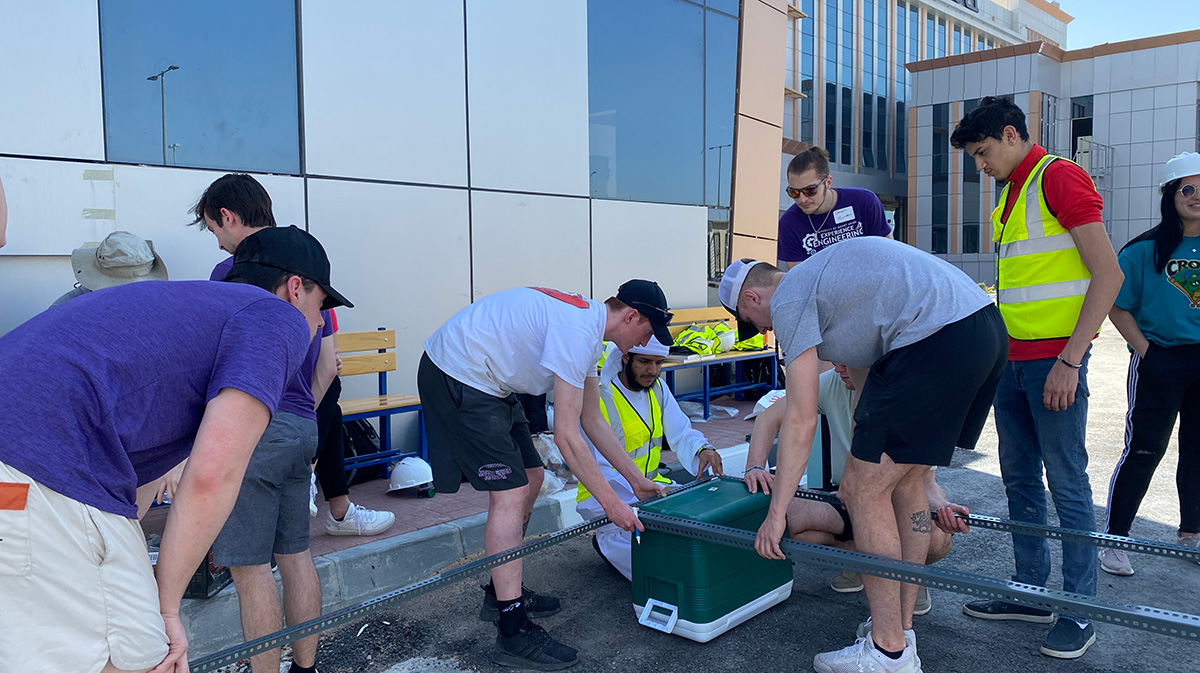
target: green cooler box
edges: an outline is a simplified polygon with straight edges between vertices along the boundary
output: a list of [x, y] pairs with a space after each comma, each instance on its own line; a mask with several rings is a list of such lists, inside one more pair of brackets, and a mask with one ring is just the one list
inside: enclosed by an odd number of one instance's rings
[[[658, 531], [648, 530], [641, 535], [641, 544], [632, 544], [632, 603], [641, 624], [699, 642], [708, 641], [788, 598], [792, 590], [793, 570], [790, 561], [764, 559], [751, 549], [738, 548]], [[762, 493], [750, 495], [740, 479], [722, 478], [642, 506], [640, 511], [756, 532], [765, 519], [770, 498]]]

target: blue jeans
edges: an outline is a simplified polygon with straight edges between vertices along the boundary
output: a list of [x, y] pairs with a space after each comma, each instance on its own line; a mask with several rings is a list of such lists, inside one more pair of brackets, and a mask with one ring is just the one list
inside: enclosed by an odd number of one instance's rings
[[[1042, 478], [1043, 466], [1061, 527], [1084, 531], [1095, 531], [1095, 523], [1091, 486], [1086, 470], [1088, 462], [1085, 440], [1088, 394], [1086, 375], [1090, 346], [1082, 361], [1074, 405], [1062, 412], [1047, 411], [1043, 403], [1043, 391], [1046, 379], [1056, 359], [1008, 362], [998, 389], [994, 404], [999, 443], [999, 458], [1012, 520], [1045, 525], [1047, 521], [1046, 493]], [[1013, 534], [1015, 569], [1013, 581], [1044, 587], [1049, 576], [1051, 563], [1049, 541], [1044, 538]], [[1098, 560], [1093, 546], [1063, 542], [1063, 587], [1065, 591], [1091, 596], [1096, 594]]]

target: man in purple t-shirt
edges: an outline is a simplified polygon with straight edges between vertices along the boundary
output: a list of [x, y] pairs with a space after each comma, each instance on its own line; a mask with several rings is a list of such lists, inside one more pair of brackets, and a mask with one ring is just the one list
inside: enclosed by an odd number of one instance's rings
[[[328, 261], [319, 243], [305, 232], [289, 227], [240, 250], [228, 283], [150, 281], [98, 290], [42, 313], [0, 338], [0, 440], [0, 670], [6, 671], [143, 671], [153, 667], [170, 671], [186, 664], [187, 638], [178, 614], [183, 593], [234, 503], [246, 464], [321, 321], [319, 309], [347, 303], [329, 284]], [[136, 487], [156, 480], [190, 454], [166, 525], [156, 571], [151, 569], [142, 533], [136, 521]]]
[[788, 165], [786, 194], [796, 202], [784, 212], [778, 223], [777, 256], [787, 270], [823, 249], [840, 241], [861, 236], [891, 237], [891, 229], [886, 220], [882, 205], [878, 197], [869, 190], [848, 187], [833, 189], [829, 165], [829, 155], [823, 148], [813, 147], [797, 155]]
[[[237, 502], [214, 545], [214, 562], [229, 567], [239, 598], [244, 637], [249, 640], [277, 631], [283, 623], [271, 562], [273, 557], [280, 571], [288, 622], [294, 624], [321, 616], [321, 589], [309, 546], [309, 490], [312, 476], [311, 465], [317, 449], [317, 425], [312, 384], [322, 339], [333, 334], [328, 311], [322, 313], [324, 329], [311, 342], [301, 366], [283, 392], [283, 396], [247, 468]], [[245, 174], [228, 174], [210, 184], [192, 210], [196, 221], [216, 236], [220, 248], [235, 255], [215, 266], [209, 280], [227, 280], [233, 261], [246, 242], [276, 228], [270, 196], [254, 178]], [[293, 642], [292, 673], [313, 673], [318, 639], [316, 635]], [[254, 673], [276, 673], [279, 668], [280, 651], [275, 648], [250, 659]]]

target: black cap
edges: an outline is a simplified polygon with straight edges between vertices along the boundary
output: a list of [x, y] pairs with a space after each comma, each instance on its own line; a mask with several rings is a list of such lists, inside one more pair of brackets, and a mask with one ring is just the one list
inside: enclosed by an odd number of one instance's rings
[[652, 281], [635, 279], [626, 282], [619, 287], [616, 298], [620, 301], [637, 310], [648, 319], [653, 327], [655, 338], [664, 345], [670, 346], [673, 342], [668, 326], [673, 317], [668, 308], [667, 299], [658, 284]]
[[287, 227], [268, 227], [260, 229], [239, 244], [234, 254], [233, 264], [235, 268], [242, 264], [251, 264], [279, 269], [314, 281], [326, 292], [327, 297], [322, 305], [322, 311], [341, 306], [353, 308], [352, 304], [330, 285], [330, 265], [324, 249], [316, 238], [292, 224]]

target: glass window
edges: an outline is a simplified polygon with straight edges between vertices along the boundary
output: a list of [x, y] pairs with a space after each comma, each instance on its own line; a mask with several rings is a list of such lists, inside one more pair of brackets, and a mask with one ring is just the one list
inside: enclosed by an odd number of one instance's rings
[[877, 97], [877, 143], [878, 151], [876, 156], [877, 160], [876, 163], [878, 168], [885, 171], [888, 169], [888, 161], [887, 156], [888, 152], [887, 135], [887, 109], [888, 111], [887, 97], [881, 95]]
[[876, 136], [876, 166], [883, 171], [888, 169], [887, 121], [889, 85], [888, 81], [890, 52], [888, 24], [890, 9], [887, 0], [878, 1], [876, 52], [877, 58], [876, 79], [877, 113]]
[[1078, 156], [1081, 144], [1087, 149], [1093, 134], [1093, 95], [1084, 96], [1071, 98], [1071, 145], [1070, 150], [1072, 159], [1084, 159]]
[[985, 37], [981, 34], [977, 34], [976, 49], [978, 51], [983, 51], [985, 48]]
[[838, 140], [837, 136], [838, 126], [837, 84], [838, 80], [837, 74], [838, 11], [837, 0], [826, 0], [825, 7], [825, 17], [826, 21], [825, 34], [826, 43], [825, 48], [825, 66], [824, 70], [825, 86], [825, 146], [830, 156], [830, 161], [837, 161]]
[[854, 0], [842, 0], [841, 34], [841, 105], [842, 111], [840, 137], [840, 162], [844, 165], [853, 165], [853, 142], [854, 136], [852, 127], [854, 115], [854, 53], [855, 37], [854, 33], [855, 19], [854, 11], [855, 5]]
[[936, 54], [936, 31], [935, 16], [927, 12], [926, 17], [925, 37], [926, 45], [926, 58], [929, 59], [935, 58]]
[[939, 254], [948, 253], [949, 201], [949, 104], [942, 103], [933, 106], [932, 160], [932, 224], [933, 228], [931, 253]]
[[872, 130], [874, 118], [873, 115], [873, 95], [865, 91], [862, 95], [863, 99], [862, 120], [862, 166], [868, 168], [873, 168], [875, 164], [874, 160], [873, 135]]
[[734, 132], [738, 50], [738, 20], [719, 13], [706, 11], [705, 25], [705, 205], [727, 208], [730, 204], [730, 197]]
[[947, 46], [946, 42], [947, 38], [947, 28], [945, 19], [938, 19], [937, 36], [937, 57], [944, 57], [947, 53]]
[[[963, 176], [963, 210], [962, 214], [963, 230], [962, 253], [978, 253], [980, 249], [981, 222], [983, 221], [981, 210], [982, 189], [981, 176], [972, 157], [963, 149], [962, 154]], [[964, 102], [964, 115], [968, 114], [979, 106], [979, 99], [972, 99]]]
[[964, 30], [962, 38], [962, 47], [961, 51], [964, 53], [968, 53], [972, 51], [973, 40], [972, 39], [971, 31], [964, 27]]
[[291, 2], [245, 3], [223, 0], [204, 3], [167, 3], [160, 6], [105, 0], [100, 1], [101, 55], [107, 159], [116, 162], [291, 174], [300, 174], [300, 146], [295, 5]]
[[705, 96], [704, 8], [677, 0], [591, 0], [588, 4], [588, 42], [591, 196], [601, 198], [699, 205], [705, 201], [703, 176], [707, 151], [704, 115], [708, 101]]
[[735, 17], [739, 15], [740, 0], [705, 0], [704, 4], [708, 7], [731, 15]]
[[[814, 64], [814, 18], [800, 20], [801, 28], [801, 55], [800, 59], [801, 77], [801, 86], [800, 90], [806, 97], [801, 100], [800, 140], [812, 144], [814, 140], [813, 116], [815, 103], [814, 78], [815, 69]], [[803, 0], [802, 11], [810, 17], [814, 17], [814, 0]]]
[[961, 54], [962, 35], [961, 27], [957, 24], [955, 24], [953, 30], [953, 37], [952, 54]]

